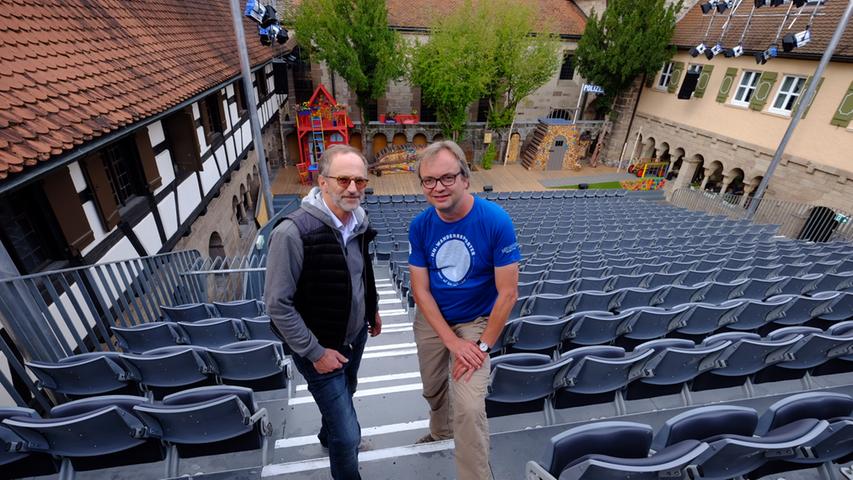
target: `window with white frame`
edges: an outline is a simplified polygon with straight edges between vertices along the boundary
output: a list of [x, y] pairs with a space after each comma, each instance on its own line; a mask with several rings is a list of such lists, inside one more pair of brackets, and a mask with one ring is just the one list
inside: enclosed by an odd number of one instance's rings
[[792, 76], [785, 76], [781, 86], [777, 92], [775, 99], [769, 111], [778, 114], [789, 115], [801, 93], [806, 80], [804, 77]]
[[744, 71], [734, 97], [731, 101], [732, 104], [745, 107], [749, 105], [758, 83], [760, 76], [760, 72], [754, 71]]
[[669, 86], [672, 76], [673, 66], [673, 62], [667, 62], [663, 67], [661, 71], [660, 77], [658, 83], [657, 88], [661, 89], [665, 89]]

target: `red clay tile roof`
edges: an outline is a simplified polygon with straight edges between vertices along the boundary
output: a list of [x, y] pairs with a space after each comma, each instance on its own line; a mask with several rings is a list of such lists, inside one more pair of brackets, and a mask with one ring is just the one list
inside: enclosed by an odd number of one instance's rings
[[[815, 18], [811, 31], [812, 38], [809, 44], [788, 54], [782, 54], [780, 48], [780, 55], [794, 56], [798, 55], [820, 56], [826, 48], [846, 7], [846, 2], [837, 0], [828, 0]], [[776, 7], [764, 7], [757, 9], [744, 41], [744, 48], [748, 51], [762, 51], [769, 47], [775, 39], [777, 30], [782, 22], [782, 17], [768, 17], [760, 18], [758, 14], [777, 13], [783, 14], [787, 11], [788, 5]], [[684, 17], [677, 25], [673, 38], [673, 44], [680, 47], [691, 48], [701, 42], [708, 27], [711, 15], [702, 15], [700, 0]], [[732, 24], [723, 41], [723, 45], [728, 48], [736, 46], [742, 34], [747, 17], [732, 18]], [[848, 26], [834, 55], [840, 59], [853, 59], [853, 28]], [[795, 7], [782, 32], [782, 38], [787, 33], [795, 33], [802, 30], [807, 26], [812, 7], [804, 7], [802, 13], [791, 30], [787, 29], [798, 9]], [[718, 40], [727, 16], [718, 14], [711, 28], [711, 32], [706, 42], [710, 47]], [[737, 15], [749, 14], [753, 2], [746, 0], [738, 10]]]
[[[0, 0], [0, 160], [0, 179], [38, 163], [63, 154], [88, 141], [168, 109], [237, 75], [240, 69], [228, 0], [28, 0]], [[244, 19], [252, 65], [269, 61], [273, 54], [271, 48], [260, 46], [255, 25]]]

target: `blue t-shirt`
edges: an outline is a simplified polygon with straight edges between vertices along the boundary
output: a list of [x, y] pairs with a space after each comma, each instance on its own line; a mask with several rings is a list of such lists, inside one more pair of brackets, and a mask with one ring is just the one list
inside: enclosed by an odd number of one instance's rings
[[465, 323], [490, 314], [497, 297], [494, 269], [520, 261], [521, 255], [511, 219], [507, 213], [495, 203], [475, 197], [473, 208], [465, 217], [455, 222], [449, 223], [442, 220], [434, 208], [429, 208], [414, 218], [409, 229], [410, 254], [408, 264], [428, 269], [431, 293], [448, 323], [453, 324]]

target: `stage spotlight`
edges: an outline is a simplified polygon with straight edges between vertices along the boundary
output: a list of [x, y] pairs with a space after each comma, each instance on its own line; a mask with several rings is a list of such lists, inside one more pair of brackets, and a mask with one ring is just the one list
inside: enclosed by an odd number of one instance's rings
[[731, 7], [731, 2], [728, 0], [719, 0], [721, 1], [717, 1], [716, 6], [718, 13], [722, 14], [723, 13]]
[[264, 12], [261, 23], [262, 27], [267, 27], [274, 24], [278, 23], [277, 14], [275, 7], [271, 5], [267, 5]]
[[770, 0], [770, 6], [773, 7], [779, 6], [784, 4], [785, 2], [785, 0]]
[[714, 8], [714, 4], [711, 2], [707, 2], [701, 5], [701, 9], [703, 14], [707, 14]]
[[270, 34], [270, 28], [259, 27], [259, 36], [261, 44], [265, 46], [269, 46], [272, 45], [272, 38], [273, 38]]
[[795, 34], [791, 33], [785, 35], [783, 39], [783, 48], [784, 52], [790, 52], [796, 48], [799, 48], [809, 43], [810, 39], [810, 30], [806, 30], [802, 31]]
[[720, 43], [716, 43], [713, 48], [705, 50], [705, 55], [708, 60], [712, 60], [715, 56], [723, 52], [724, 48], [723, 47]]
[[740, 44], [730, 49], [726, 49], [724, 53], [725, 58], [739, 57], [743, 55], [744, 51], [743, 47]]
[[276, 41], [280, 44], [284, 44], [288, 41], [289, 37], [288, 32], [285, 28], [280, 28], [279, 32], [276, 35]]
[[800, 8], [804, 6], [807, 2], [807, 0], [793, 0], [794, 5], [798, 8]]
[[761, 65], [766, 64], [768, 60], [772, 58], [777, 57], [778, 53], [778, 49], [775, 45], [770, 47], [766, 50], [762, 52], [758, 52], [754, 54], [755, 60], [756, 58], [756, 63]]
[[698, 44], [697, 46], [690, 50], [689, 54], [693, 57], [697, 57], [705, 52], [707, 48], [703, 41], [702, 43]]

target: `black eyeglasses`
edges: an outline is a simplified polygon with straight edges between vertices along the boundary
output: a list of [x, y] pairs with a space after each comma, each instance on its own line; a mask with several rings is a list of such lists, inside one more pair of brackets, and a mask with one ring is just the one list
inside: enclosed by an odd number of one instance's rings
[[429, 189], [433, 189], [438, 184], [436, 183], [440, 181], [443, 186], [448, 187], [454, 185], [458, 176], [464, 173], [460, 169], [460, 171], [454, 174], [445, 174], [438, 178], [430, 177], [425, 177], [420, 179], [420, 182], [423, 187]]
[[324, 177], [329, 179], [333, 179], [337, 182], [338, 186], [345, 189], [348, 188], [351, 182], [355, 182], [356, 188], [360, 190], [366, 188], [369, 181], [369, 179], [361, 177], [336, 176], [331, 176], [323, 175]]

